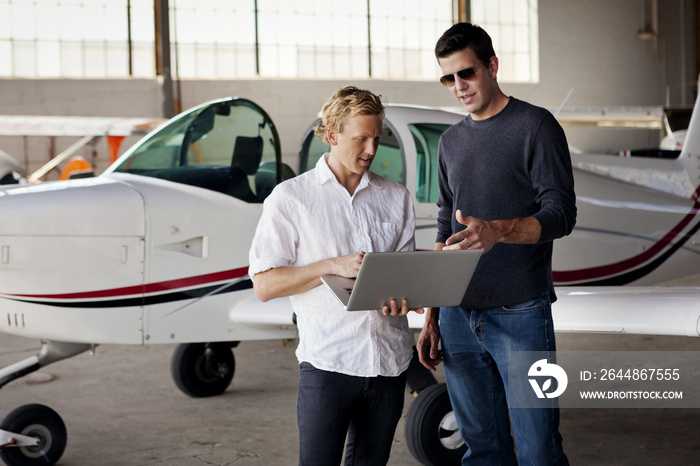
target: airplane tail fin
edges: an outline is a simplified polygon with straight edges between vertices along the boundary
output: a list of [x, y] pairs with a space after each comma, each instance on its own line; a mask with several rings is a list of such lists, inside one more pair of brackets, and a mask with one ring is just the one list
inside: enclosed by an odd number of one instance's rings
[[680, 162], [687, 172], [689, 178], [695, 189], [692, 198], [697, 201], [700, 196], [700, 94], [699, 94], [692, 112], [688, 129], [681, 153], [677, 160]]

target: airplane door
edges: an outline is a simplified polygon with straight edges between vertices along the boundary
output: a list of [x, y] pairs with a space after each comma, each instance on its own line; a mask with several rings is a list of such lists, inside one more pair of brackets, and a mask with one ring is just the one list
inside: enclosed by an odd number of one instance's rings
[[415, 177], [408, 182], [413, 186], [408, 186], [414, 194], [414, 206], [417, 218], [416, 235], [416, 243], [418, 248], [433, 249], [435, 243], [437, 228], [437, 217], [438, 211], [437, 202], [439, 194], [438, 173], [438, 146], [440, 135], [451, 125], [434, 123], [414, 123], [406, 125], [411, 136], [411, 141], [415, 147]]

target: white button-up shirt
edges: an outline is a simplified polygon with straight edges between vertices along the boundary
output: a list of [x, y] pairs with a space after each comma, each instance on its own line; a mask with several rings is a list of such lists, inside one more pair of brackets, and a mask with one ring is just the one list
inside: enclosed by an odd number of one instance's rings
[[[314, 169], [278, 185], [264, 203], [263, 210], [249, 254], [249, 274], [254, 281], [254, 274], [278, 267], [299, 267], [327, 258], [342, 256], [360, 251], [371, 252], [408, 251], [414, 249], [415, 216], [410, 193], [400, 184], [370, 172], [366, 173], [352, 196], [338, 181], [328, 166], [325, 153]], [[300, 339], [296, 354], [299, 361], [312, 363], [318, 369], [362, 377], [383, 376], [397, 376], [407, 369], [412, 356], [413, 339], [409, 332], [407, 317], [384, 316], [381, 311], [346, 311], [324, 284], [290, 297], [297, 319]]]

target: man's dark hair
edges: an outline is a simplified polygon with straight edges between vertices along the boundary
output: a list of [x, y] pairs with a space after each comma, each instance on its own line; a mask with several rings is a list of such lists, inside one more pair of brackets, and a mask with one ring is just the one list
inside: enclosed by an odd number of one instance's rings
[[466, 48], [470, 48], [484, 65], [488, 67], [491, 57], [495, 56], [491, 38], [485, 30], [479, 26], [465, 22], [461, 22], [454, 25], [447, 30], [443, 34], [437, 42], [435, 49], [435, 54], [438, 59], [447, 57]]

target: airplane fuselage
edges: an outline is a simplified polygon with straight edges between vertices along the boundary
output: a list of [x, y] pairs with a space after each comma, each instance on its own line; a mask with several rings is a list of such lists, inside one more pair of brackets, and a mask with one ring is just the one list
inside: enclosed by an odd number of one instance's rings
[[[221, 99], [178, 117], [149, 135], [98, 178], [1, 187], [0, 196], [0, 331], [29, 337], [83, 343], [147, 344], [287, 338], [297, 336], [288, 298], [262, 303], [254, 297], [247, 272], [249, 247], [262, 209], [262, 200], [274, 184], [291, 175], [281, 165], [276, 131], [264, 112], [248, 102]], [[653, 285], [700, 273], [700, 240], [696, 180], [677, 182], [685, 167], [682, 160], [659, 160], [573, 155], [579, 220], [572, 235], [554, 242], [554, 283], [569, 286]], [[403, 182], [413, 194], [417, 218], [417, 248], [432, 250], [436, 234], [436, 152], [431, 150], [442, 130], [462, 119], [463, 115], [423, 108], [398, 106], [387, 109], [385, 155], [378, 154], [373, 170]], [[300, 155], [308, 168], [314, 161], [308, 150]], [[419, 328], [422, 322], [412, 319], [412, 328]]]

